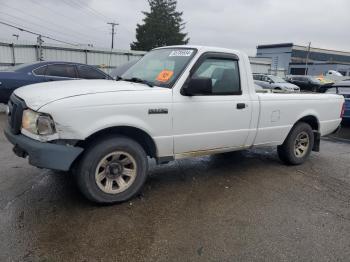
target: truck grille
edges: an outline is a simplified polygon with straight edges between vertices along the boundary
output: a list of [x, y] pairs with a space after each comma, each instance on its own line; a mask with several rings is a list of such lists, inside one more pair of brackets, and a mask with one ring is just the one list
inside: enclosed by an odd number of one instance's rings
[[23, 110], [27, 108], [25, 102], [13, 94], [12, 94], [9, 101], [8, 106], [9, 106], [8, 121], [10, 129], [13, 134], [19, 134], [21, 129], [22, 119]]

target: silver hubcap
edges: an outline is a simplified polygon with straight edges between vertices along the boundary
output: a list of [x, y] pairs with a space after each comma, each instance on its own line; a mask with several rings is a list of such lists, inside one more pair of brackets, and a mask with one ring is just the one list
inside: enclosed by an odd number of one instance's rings
[[137, 167], [135, 159], [129, 154], [125, 152], [121, 151], [116, 151], [107, 155], [101, 160], [97, 166], [95, 174], [95, 179], [98, 186], [103, 192], [110, 194], [115, 194], [120, 193], [124, 191], [130, 187], [133, 183], [136, 177], [137, 171]]
[[302, 132], [296, 137], [294, 151], [296, 157], [300, 158], [304, 156], [307, 153], [309, 145], [309, 136], [306, 132]]

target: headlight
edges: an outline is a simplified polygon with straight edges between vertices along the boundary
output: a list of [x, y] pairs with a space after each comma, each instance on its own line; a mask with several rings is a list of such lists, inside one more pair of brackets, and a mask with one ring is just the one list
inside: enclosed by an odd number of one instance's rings
[[55, 127], [53, 119], [49, 115], [40, 113], [38, 113], [29, 109], [23, 112], [22, 123], [22, 128], [28, 131], [33, 134], [46, 136], [44, 135], [51, 135], [55, 133]]

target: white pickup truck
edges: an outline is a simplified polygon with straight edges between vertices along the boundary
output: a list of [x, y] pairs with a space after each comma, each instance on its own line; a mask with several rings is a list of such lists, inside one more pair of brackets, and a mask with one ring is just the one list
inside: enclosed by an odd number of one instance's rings
[[152, 50], [122, 75], [117, 81], [105, 80], [87, 80], [63, 81], [30, 85], [16, 90], [9, 101], [9, 127], [4, 131], [9, 141], [15, 145], [14, 152], [21, 157], [29, 156], [29, 162], [34, 166], [56, 170], [71, 171], [77, 178], [78, 185], [83, 194], [91, 200], [100, 203], [111, 203], [124, 201], [132, 197], [140, 190], [146, 179], [148, 167], [148, 157], [154, 158], [159, 164], [180, 158], [198, 156], [245, 149], [261, 146], [278, 146], [278, 154], [283, 162], [294, 165], [303, 163], [312, 150], [319, 151], [320, 136], [329, 134], [337, 129], [341, 121], [341, 115], [344, 97], [330, 94], [276, 94], [272, 93], [258, 94], [255, 90], [248, 56], [241, 52], [227, 49], [195, 46], [171, 46]]

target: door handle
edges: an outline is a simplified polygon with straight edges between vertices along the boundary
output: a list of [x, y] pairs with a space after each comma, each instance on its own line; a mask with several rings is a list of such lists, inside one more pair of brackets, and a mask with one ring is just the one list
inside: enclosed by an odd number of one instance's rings
[[246, 108], [246, 104], [244, 103], [237, 103], [237, 107], [236, 105], [237, 109], [242, 109]]

